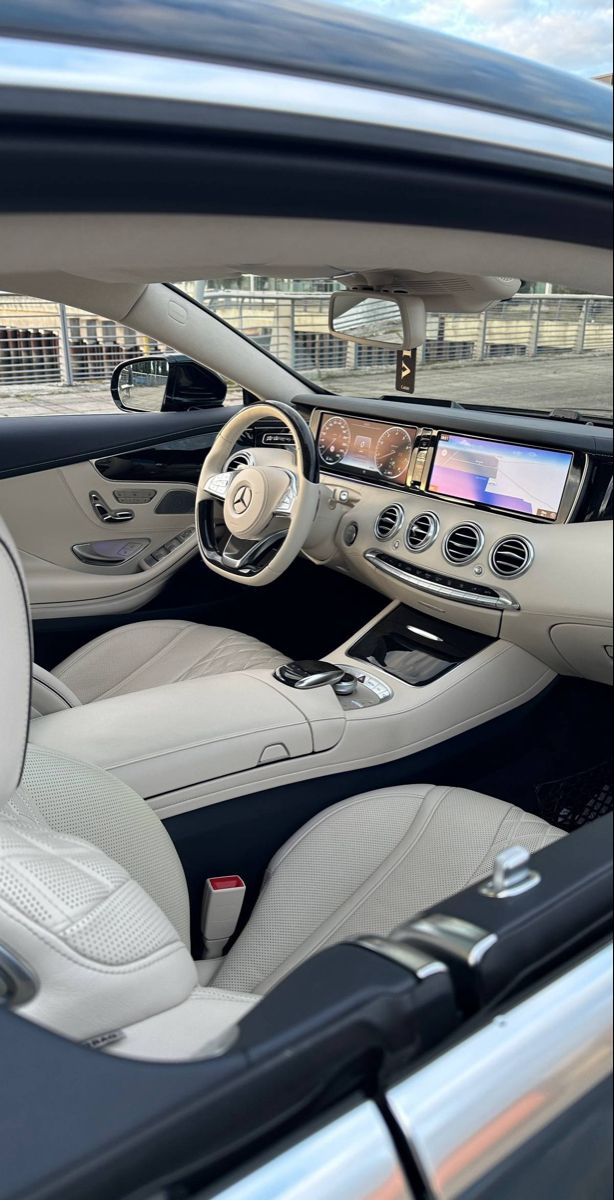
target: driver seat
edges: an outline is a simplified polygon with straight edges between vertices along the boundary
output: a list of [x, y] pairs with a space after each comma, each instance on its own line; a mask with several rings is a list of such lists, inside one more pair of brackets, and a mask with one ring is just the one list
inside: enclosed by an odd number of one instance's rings
[[288, 658], [255, 638], [230, 629], [178, 620], [150, 620], [127, 624], [111, 630], [94, 639], [58, 664], [51, 673], [34, 664], [32, 685], [32, 716], [42, 715], [102, 699], [156, 687], [192, 678], [253, 669], [275, 669]]

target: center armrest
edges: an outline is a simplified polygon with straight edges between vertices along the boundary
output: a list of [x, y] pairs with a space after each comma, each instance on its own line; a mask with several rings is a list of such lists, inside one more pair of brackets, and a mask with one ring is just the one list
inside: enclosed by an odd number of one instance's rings
[[109, 769], [146, 798], [290, 758], [308, 755], [334, 746], [342, 735], [346, 719], [331, 689], [322, 689], [327, 695], [296, 696], [274, 680], [269, 672], [255, 671], [193, 679], [98, 701], [38, 718], [31, 725], [31, 742]]

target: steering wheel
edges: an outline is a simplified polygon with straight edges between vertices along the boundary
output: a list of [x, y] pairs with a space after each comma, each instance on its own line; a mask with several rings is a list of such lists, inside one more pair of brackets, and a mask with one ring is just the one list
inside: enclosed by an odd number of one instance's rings
[[[206, 565], [216, 573], [243, 584], [261, 586], [271, 583], [285, 571], [301, 550], [315, 520], [320, 494], [318, 461], [314, 439], [306, 422], [294, 409], [282, 404], [257, 403], [242, 409], [229, 420], [217, 436], [202, 468], [197, 489], [195, 518], [200, 553]], [[275, 419], [284, 424], [292, 436], [296, 457], [296, 470], [284, 466], [252, 465], [233, 471], [224, 470], [239, 437], [262, 418]], [[225, 540], [219, 534], [220, 515], [225, 527]]]

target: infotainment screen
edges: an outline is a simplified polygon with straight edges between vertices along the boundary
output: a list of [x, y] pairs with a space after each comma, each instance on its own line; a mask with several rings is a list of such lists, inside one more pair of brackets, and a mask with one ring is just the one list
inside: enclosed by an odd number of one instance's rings
[[556, 521], [573, 458], [571, 453], [505, 443], [454, 434], [441, 434], [438, 440], [427, 489], [429, 492], [456, 499], [469, 501], [496, 509], [511, 511], [546, 520]]

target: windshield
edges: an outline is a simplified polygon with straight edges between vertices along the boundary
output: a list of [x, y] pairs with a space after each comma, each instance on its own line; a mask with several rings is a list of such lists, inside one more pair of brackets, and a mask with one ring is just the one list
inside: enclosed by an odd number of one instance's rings
[[[428, 312], [425, 343], [417, 350], [415, 398], [470, 405], [518, 408], [538, 412], [569, 410], [607, 420], [612, 420], [612, 298], [561, 292], [546, 284], [524, 284], [520, 293], [510, 300], [498, 303], [483, 313], [456, 314]], [[365, 346], [342, 340], [328, 331], [328, 308], [331, 292], [339, 286], [328, 281], [282, 280], [245, 276], [239, 280], [180, 285], [217, 314], [306, 379], [331, 392], [370, 397], [387, 395], [410, 399], [397, 388], [397, 351]]]

